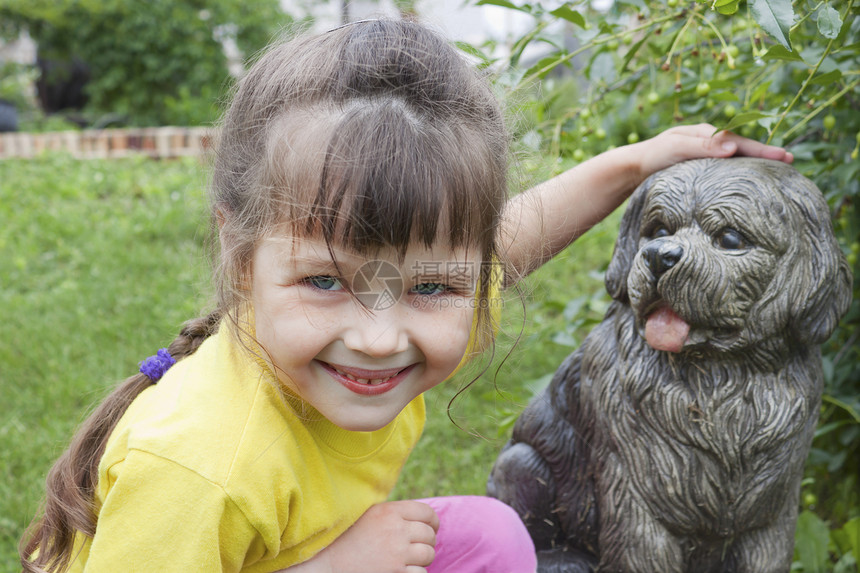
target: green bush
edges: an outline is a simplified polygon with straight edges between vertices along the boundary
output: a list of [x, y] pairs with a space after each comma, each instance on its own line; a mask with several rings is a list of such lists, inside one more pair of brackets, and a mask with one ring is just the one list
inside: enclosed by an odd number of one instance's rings
[[92, 122], [105, 122], [109, 118], [120, 118], [123, 123], [140, 126], [157, 125], [195, 125], [211, 123], [218, 115], [218, 101], [225, 91], [228, 72], [221, 39], [232, 38], [242, 53], [250, 56], [266, 45], [289, 18], [281, 11], [277, 0], [264, 0], [248, 3], [237, 0], [86, 0], [0, 0], [0, 32], [7, 37], [26, 28], [38, 44], [41, 57], [58, 62], [70, 62], [76, 57], [89, 67], [91, 78], [86, 88], [88, 99], [85, 116]]
[[19, 109], [29, 109], [33, 104], [31, 90], [31, 86], [34, 79], [33, 70], [28, 66], [13, 62], [0, 63], [0, 100], [4, 100], [13, 104]]
[[[860, 544], [856, 536], [860, 511], [860, 344], [860, 297], [856, 263], [860, 245], [860, 217], [856, 208], [860, 186], [860, 17], [858, 0], [617, 0], [607, 12], [594, 11], [585, 0], [564, 3], [479, 0], [477, 5], [493, 5], [531, 15], [534, 25], [512, 43], [511, 56], [501, 59], [490, 57], [496, 45], [463, 46], [464, 50], [498, 73], [497, 84], [519, 117], [515, 133], [519, 145], [549, 154], [559, 171], [611, 147], [650, 137], [677, 123], [709, 122], [754, 139], [788, 147], [795, 154], [795, 166], [818, 185], [830, 203], [839, 241], [855, 271], [855, 301], [836, 333], [822, 349], [826, 388], [820, 424], [807, 465], [803, 494], [805, 512], [798, 527], [796, 571], [855, 571]], [[529, 47], [542, 54], [537, 61], [524, 62]]]

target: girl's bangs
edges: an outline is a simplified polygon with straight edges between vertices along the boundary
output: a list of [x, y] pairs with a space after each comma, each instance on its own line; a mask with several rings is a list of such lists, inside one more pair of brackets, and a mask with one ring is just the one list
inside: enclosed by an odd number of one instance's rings
[[293, 234], [301, 236], [321, 236], [326, 242], [364, 254], [371, 254], [384, 247], [392, 247], [403, 255], [411, 242], [419, 242], [428, 247], [441, 241], [453, 248], [463, 246], [478, 247], [486, 258], [490, 255], [495, 230], [504, 197], [504, 166], [495, 165], [493, 150], [476, 134], [449, 121], [431, 122], [418, 117], [401, 102], [389, 99], [384, 101], [364, 101], [338, 113], [328, 114], [328, 121], [320, 121], [320, 114], [314, 114], [314, 132], [308, 132], [309, 122], [286, 121], [271, 149], [277, 149], [270, 162], [280, 176], [269, 184], [283, 186], [283, 195], [294, 198], [285, 211]]

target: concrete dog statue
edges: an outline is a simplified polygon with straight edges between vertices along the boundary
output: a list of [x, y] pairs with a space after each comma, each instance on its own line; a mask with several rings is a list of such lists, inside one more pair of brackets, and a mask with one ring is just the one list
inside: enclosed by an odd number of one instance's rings
[[526, 407], [491, 473], [487, 492], [517, 509], [536, 543], [540, 572], [739, 573], [788, 572], [792, 561], [800, 482], [820, 406], [823, 379], [819, 347], [829, 336], [850, 304], [852, 273], [834, 237], [827, 205], [818, 188], [788, 165], [758, 158], [692, 160], [657, 173], [640, 186], [630, 199], [606, 278], [607, 290], [614, 299], [604, 319], [558, 370], [547, 389]]

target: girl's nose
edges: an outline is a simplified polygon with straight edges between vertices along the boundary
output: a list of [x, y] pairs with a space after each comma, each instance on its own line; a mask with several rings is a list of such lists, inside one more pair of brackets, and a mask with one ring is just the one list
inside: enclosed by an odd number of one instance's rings
[[386, 357], [407, 350], [409, 341], [402, 319], [394, 309], [376, 311], [370, 316], [365, 315], [358, 317], [355, 322], [345, 333], [343, 339], [344, 345], [351, 350], [363, 353], [373, 357]]

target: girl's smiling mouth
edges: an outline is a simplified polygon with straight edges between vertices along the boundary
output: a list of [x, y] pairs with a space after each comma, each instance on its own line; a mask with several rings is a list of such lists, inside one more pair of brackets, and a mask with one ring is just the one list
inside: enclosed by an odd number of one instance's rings
[[365, 395], [377, 395], [382, 394], [392, 389], [400, 383], [418, 364], [413, 364], [403, 368], [393, 368], [376, 370], [345, 366], [332, 364], [317, 360], [323, 369], [337, 381], [354, 393]]

